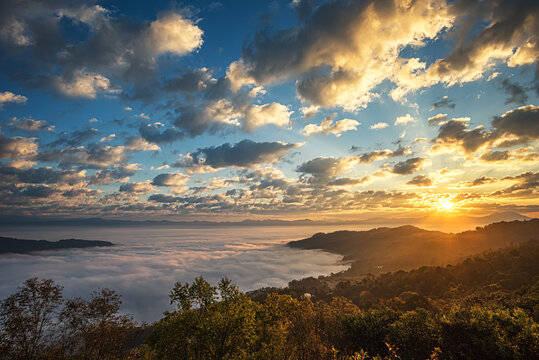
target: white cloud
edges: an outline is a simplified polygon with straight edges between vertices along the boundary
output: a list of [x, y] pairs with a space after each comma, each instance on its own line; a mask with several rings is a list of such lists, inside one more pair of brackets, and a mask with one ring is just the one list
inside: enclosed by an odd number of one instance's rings
[[117, 137], [116, 136], [115, 134], [111, 134], [105, 137], [103, 137], [98, 141], [103, 142], [107, 142], [112, 140]]
[[202, 37], [203, 31], [190, 20], [185, 18], [181, 15], [176, 13], [168, 13], [151, 23], [146, 35], [144, 42], [146, 47], [150, 53], [156, 56], [166, 53], [170, 53], [178, 55], [183, 55], [192, 51], [200, 47], [203, 42]]
[[282, 128], [288, 126], [290, 122], [290, 117], [293, 112], [289, 110], [287, 106], [277, 103], [269, 103], [271, 104], [257, 105], [252, 105], [247, 108], [243, 120], [242, 118], [243, 127], [246, 131], [251, 132], [260, 127], [268, 124], [272, 124]]
[[411, 122], [416, 122], [416, 119], [411, 116], [410, 114], [405, 114], [407, 115], [397, 117], [395, 122], [394, 124], [395, 126], [400, 125], [405, 125]]
[[60, 77], [56, 77], [56, 86], [59, 91], [65, 95], [71, 97], [95, 98], [99, 93], [112, 94], [117, 94], [121, 92], [121, 88], [112, 86], [110, 80], [106, 77], [100, 74], [81, 70], [75, 73], [73, 79], [67, 80]]
[[0, 92], [0, 109], [2, 109], [3, 104], [6, 103], [26, 103], [27, 99], [27, 97], [22, 95], [18, 95], [13, 93], [9, 91], [3, 91], [5, 92]]
[[346, 119], [340, 120], [334, 123], [331, 118], [327, 118], [322, 121], [320, 125], [313, 124], [309, 124], [304, 127], [303, 131], [306, 136], [311, 136], [318, 133], [323, 134], [332, 134], [336, 136], [336, 137], [340, 137], [342, 133], [347, 131], [356, 130], [357, 126], [361, 125], [358, 121], [351, 119]]
[[390, 125], [384, 122], [379, 122], [377, 123], [372, 125], [368, 128], [375, 130], [387, 128]]

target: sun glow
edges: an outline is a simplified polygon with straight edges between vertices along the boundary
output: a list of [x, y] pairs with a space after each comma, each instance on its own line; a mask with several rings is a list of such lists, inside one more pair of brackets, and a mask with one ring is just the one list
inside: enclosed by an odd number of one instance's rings
[[454, 204], [448, 200], [446, 199], [441, 199], [439, 205], [438, 205], [441, 210], [451, 210], [454, 206]]

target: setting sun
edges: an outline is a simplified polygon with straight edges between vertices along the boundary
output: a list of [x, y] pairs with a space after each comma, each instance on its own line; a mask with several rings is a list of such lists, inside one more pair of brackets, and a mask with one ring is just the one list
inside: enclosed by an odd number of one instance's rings
[[446, 199], [444, 199], [440, 201], [439, 208], [442, 210], [449, 210], [453, 209], [454, 205], [453, 203]]

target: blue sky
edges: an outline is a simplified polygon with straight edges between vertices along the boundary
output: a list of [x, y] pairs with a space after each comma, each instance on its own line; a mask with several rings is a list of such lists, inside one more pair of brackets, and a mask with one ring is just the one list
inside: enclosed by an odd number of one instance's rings
[[0, 207], [3, 215], [181, 219], [268, 218], [358, 218], [446, 212], [479, 215], [500, 211], [517, 211], [532, 215], [537, 213], [539, 115], [537, 62], [538, 6], [532, 1], [345, 1], [122, 2], [14, 1], [2, 2], [0, 20], [0, 132]]

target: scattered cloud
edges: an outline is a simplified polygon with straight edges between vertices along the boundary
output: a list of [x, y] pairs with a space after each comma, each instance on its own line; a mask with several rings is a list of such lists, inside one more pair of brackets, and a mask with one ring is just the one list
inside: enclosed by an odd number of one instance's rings
[[303, 132], [306, 136], [311, 136], [315, 134], [334, 134], [337, 138], [341, 136], [343, 132], [351, 131], [356, 130], [359, 125], [361, 125], [357, 120], [349, 119], [345, 119], [337, 121], [333, 124], [333, 120], [331, 117], [327, 117], [322, 121], [320, 125], [313, 124], [309, 124], [304, 127]]
[[407, 115], [397, 117], [395, 122], [394, 124], [395, 126], [400, 125], [405, 125], [411, 122], [416, 122], [417, 120], [409, 114], [405, 114]]
[[388, 127], [390, 125], [384, 122], [379, 122], [377, 123], [372, 125], [368, 128], [375, 130], [383, 129]]

